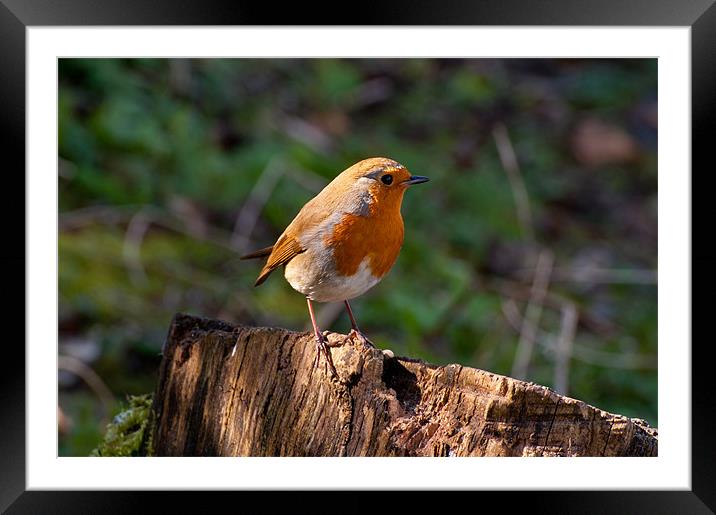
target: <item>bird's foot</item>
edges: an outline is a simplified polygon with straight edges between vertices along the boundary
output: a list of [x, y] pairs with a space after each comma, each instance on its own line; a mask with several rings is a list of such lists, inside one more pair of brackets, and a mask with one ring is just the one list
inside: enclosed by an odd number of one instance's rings
[[348, 335], [344, 339], [342, 343], [343, 344], [350, 340], [357, 340], [365, 346], [376, 348], [372, 341], [370, 341], [364, 333], [358, 329], [352, 328]]
[[320, 355], [323, 353], [326, 359], [327, 364], [333, 377], [338, 377], [335, 367], [333, 363], [329, 348], [331, 346], [336, 346], [330, 344], [325, 336], [321, 333], [317, 333], [315, 336], [316, 344], [316, 356], [314, 360], [314, 367], [318, 367], [320, 360]]

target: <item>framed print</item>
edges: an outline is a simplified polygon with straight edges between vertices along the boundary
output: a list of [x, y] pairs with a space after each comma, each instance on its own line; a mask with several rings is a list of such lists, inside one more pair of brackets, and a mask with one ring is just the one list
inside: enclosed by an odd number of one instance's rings
[[[221, 3], [154, 4], [72, 1], [54, 3], [1, 0], [5, 149], [9, 170], [26, 170], [16, 187], [26, 193], [25, 224], [17, 223], [19, 206], [6, 202], [6, 266], [25, 270], [25, 299], [7, 302], [13, 328], [25, 305], [24, 348], [10, 344], [4, 385], [2, 507], [12, 513], [92, 506], [96, 512], [137, 507], [130, 494], [113, 490], [516, 490], [524, 503], [560, 511], [711, 512], [716, 505], [712, 487], [714, 447], [709, 428], [713, 409], [707, 384], [708, 348], [692, 341], [695, 311], [705, 316], [709, 301], [692, 302], [693, 264], [703, 269], [693, 291], [709, 289], [711, 252], [693, 247], [692, 224], [706, 226], [707, 208], [694, 209], [694, 194], [709, 192], [688, 168], [704, 164], [716, 81], [716, 7], [709, 1], [616, 4], [559, 2], [526, 7], [519, 2], [488, 2], [475, 6], [385, 6], [385, 12], [360, 10], [349, 27], [339, 18]], [[366, 443], [321, 454], [316, 435], [297, 435], [293, 454], [282, 435], [344, 410], [370, 424], [398, 427], [395, 416], [432, 403], [428, 417], [439, 417], [457, 378], [432, 377], [430, 365], [395, 360], [394, 353], [477, 368], [548, 386], [515, 415], [516, 425], [485, 424], [474, 435], [446, 429], [441, 445], [432, 444], [443, 429], [404, 429], [401, 449], [382, 454], [366, 428]], [[307, 287], [308, 269], [290, 270], [315, 252], [300, 231], [286, 244], [293, 216], [306, 206], [351, 205], [351, 222], [376, 211], [395, 180], [411, 188], [381, 224], [357, 239], [371, 249], [331, 250], [332, 269]], [[230, 427], [243, 405], [255, 418], [311, 399], [311, 393], [296, 394], [302, 375], [290, 372], [287, 391], [266, 394], [294, 358], [345, 381], [347, 393], [294, 420], [277, 413], [275, 426], [236, 424], [231, 439], [256, 431], [264, 448], [221, 445], [226, 438], [183, 440], [199, 427]], [[351, 335], [383, 350], [377, 379], [398, 399], [373, 413], [354, 409], [360, 374], [342, 374], [351, 357], [329, 349], [337, 317], [350, 317]], [[289, 334], [272, 341], [286, 354], [252, 353], [241, 337], [241, 325], [301, 327], [319, 343], [300, 352]], [[326, 199], [328, 180], [362, 158], [396, 153], [405, 157], [368, 163], [355, 182]], [[142, 452], [98, 440], [97, 420], [133, 428]], [[220, 380], [250, 363], [267, 373], [256, 391]], [[221, 341], [210, 374], [188, 349], [193, 337]], [[190, 387], [170, 380], [185, 361], [205, 375]], [[490, 403], [472, 409], [502, 416], [499, 391], [514, 391], [497, 378]], [[238, 322], [230, 327], [170, 316], [196, 306], [195, 314]], [[204, 426], [210, 406], [226, 400], [236, 406], [213, 426]], [[625, 427], [612, 421], [604, 435], [592, 428], [613, 413], [624, 413]], [[345, 233], [332, 227], [321, 239], [330, 251]], [[373, 300], [348, 303], [379, 281], [386, 276]], [[282, 266], [289, 284], [274, 275], [260, 290], [248, 288]], [[487, 222], [459, 212], [460, 206], [479, 206]], [[313, 308], [312, 301], [346, 301], [335, 309]], [[150, 380], [155, 397], [118, 399], [118, 395], [147, 393]], [[226, 178], [232, 167], [243, 169], [247, 181]], [[269, 258], [266, 268], [234, 257]], [[164, 321], [147, 329], [144, 316]], [[143, 409], [158, 420], [132, 417]], [[283, 310], [287, 315], [273, 319], [263, 313]], [[460, 343], [479, 334], [474, 348]], [[560, 139], [542, 137], [558, 127]], [[575, 257], [567, 267], [561, 248]], [[346, 443], [360, 429], [349, 425]], [[497, 450], [493, 435], [509, 443]], [[401, 250], [398, 269], [386, 277]], [[574, 412], [557, 411], [574, 400]], [[289, 459], [284, 455], [333, 456]], [[586, 278], [574, 270], [597, 270]], [[113, 376], [112, 366], [131, 372]], [[613, 438], [633, 438], [619, 447]], [[512, 348], [496, 344], [514, 338]]]

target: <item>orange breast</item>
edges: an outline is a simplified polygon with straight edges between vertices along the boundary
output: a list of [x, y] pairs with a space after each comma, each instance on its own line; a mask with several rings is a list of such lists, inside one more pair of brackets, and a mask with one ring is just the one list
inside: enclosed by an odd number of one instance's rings
[[377, 277], [383, 277], [390, 269], [396, 260], [403, 242], [404, 229], [403, 222], [400, 212], [400, 199], [395, 199], [399, 202], [390, 202], [391, 206], [372, 204], [369, 216], [360, 216], [352, 214], [346, 214], [341, 221], [337, 223], [331, 236], [325, 240], [327, 245], [333, 248], [333, 255], [335, 260], [337, 272], [345, 276], [353, 276], [357, 271], [362, 261], [368, 256], [369, 266], [373, 274]]

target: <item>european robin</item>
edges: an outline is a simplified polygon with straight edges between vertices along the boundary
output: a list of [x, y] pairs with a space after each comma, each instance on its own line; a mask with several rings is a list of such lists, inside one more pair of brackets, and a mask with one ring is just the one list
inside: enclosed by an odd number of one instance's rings
[[409, 186], [429, 181], [427, 177], [413, 175], [401, 164], [391, 159], [377, 157], [360, 161], [341, 173], [311, 200], [307, 202], [272, 246], [244, 255], [242, 259], [269, 257], [254, 285], [261, 285], [275, 269], [284, 265], [284, 276], [291, 286], [306, 297], [317, 346], [316, 366], [323, 352], [333, 376], [337, 376], [328, 347], [329, 343], [317, 325], [312, 302], [343, 301], [352, 325], [350, 333], [338, 346], [352, 338], [357, 338], [365, 344], [372, 344], [360, 330], [348, 301], [364, 293], [379, 282], [389, 272], [396, 260], [403, 242], [404, 226], [400, 210], [404, 193]]

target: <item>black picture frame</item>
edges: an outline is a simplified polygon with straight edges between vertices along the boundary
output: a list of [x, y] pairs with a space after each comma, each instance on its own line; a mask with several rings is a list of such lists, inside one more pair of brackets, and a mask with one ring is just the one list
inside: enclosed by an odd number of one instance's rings
[[[74, 513], [78, 511], [94, 513], [145, 511], [150, 497], [160, 496], [165, 512], [174, 504], [186, 512], [191, 506], [185, 493], [25, 491], [25, 352], [20, 342], [25, 340], [25, 290], [19, 269], [26, 270], [25, 223], [20, 224], [18, 213], [25, 210], [16, 200], [25, 198], [25, 133], [25, 31], [29, 26], [134, 25], [458, 25], [691, 26], [692, 104], [692, 232], [707, 231], [711, 213], [704, 202], [694, 202], [699, 195], [705, 200], [711, 189], [704, 182], [714, 173], [709, 151], [716, 124], [713, 108], [716, 91], [716, 7], [713, 0], [484, 0], [468, 3], [450, 0], [433, 3], [422, 1], [402, 1], [350, 9], [337, 2], [331, 7], [308, 6], [302, 2], [281, 6], [200, 0], [0, 0], [0, 63], [2, 67], [0, 119], [4, 137], [0, 139], [5, 170], [5, 202], [1, 202], [4, 243], [0, 261], [5, 267], [6, 301], [5, 309], [6, 331], [3, 348], [5, 363], [0, 379], [1, 389], [0, 406], [0, 509], [12, 513]], [[714, 261], [716, 254], [703, 243], [696, 247], [692, 239], [692, 274], [699, 270], [699, 282], [692, 282], [692, 351], [692, 491], [623, 491], [479, 492], [480, 500], [509, 494], [511, 507], [527, 502], [532, 513], [713, 513], [716, 509], [716, 444], [712, 431], [716, 404], [710, 391], [711, 363], [709, 350], [712, 343], [705, 333], [705, 316], [713, 313]], [[327, 493], [318, 502], [324, 507], [360, 509], [366, 502], [343, 499], [334, 503]], [[404, 509], [425, 502], [423, 493], [413, 492], [399, 497]], [[245, 498], [256, 494], [202, 492], [217, 503], [239, 494]], [[696, 168], [702, 168], [697, 188], [693, 188]], [[285, 495], [272, 492], [272, 502], [284, 499]], [[7, 334], [8, 328], [17, 330], [17, 338]], [[667, 342], [679, 346], [690, 342]]]

